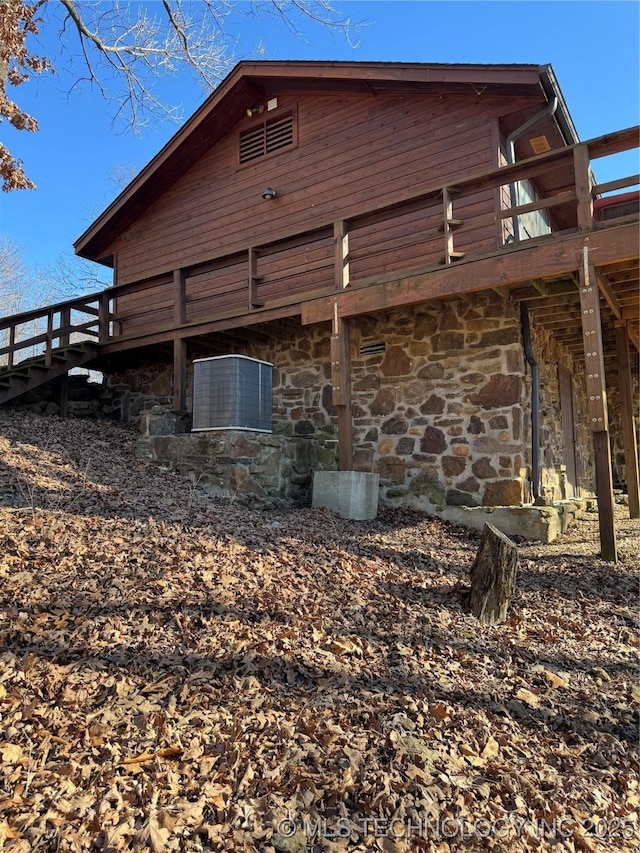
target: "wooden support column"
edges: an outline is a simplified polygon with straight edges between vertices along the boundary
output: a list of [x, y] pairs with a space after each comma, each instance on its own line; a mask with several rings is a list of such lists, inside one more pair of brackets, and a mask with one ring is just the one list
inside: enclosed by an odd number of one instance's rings
[[65, 373], [58, 379], [58, 397], [59, 413], [61, 417], [66, 418], [68, 415], [68, 402], [69, 380], [69, 374]]
[[173, 347], [174, 351], [173, 356], [173, 383], [172, 387], [173, 405], [173, 411], [181, 413], [186, 411], [187, 358], [187, 347], [185, 339], [176, 334]]
[[629, 351], [629, 342], [626, 322], [618, 320], [615, 324], [617, 363], [617, 371], [619, 379], [621, 399], [621, 413], [625, 460], [625, 471], [629, 504], [629, 512], [630, 518], [640, 518], [640, 494], [638, 460], [638, 448], [636, 438], [636, 432]]
[[339, 470], [353, 470], [353, 451], [350, 364], [350, 334], [349, 321], [339, 317], [337, 300], [334, 304], [334, 312], [331, 341], [331, 365], [332, 401], [338, 412], [338, 436]]
[[617, 561], [617, 552], [614, 510], [612, 466], [609, 440], [604, 363], [598, 287], [595, 268], [590, 264], [588, 247], [584, 245], [581, 265], [579, 269], [581, 314], [584, 345], [588, 411], [588, 418], [593, 437], [601, 553], [603, 559]]

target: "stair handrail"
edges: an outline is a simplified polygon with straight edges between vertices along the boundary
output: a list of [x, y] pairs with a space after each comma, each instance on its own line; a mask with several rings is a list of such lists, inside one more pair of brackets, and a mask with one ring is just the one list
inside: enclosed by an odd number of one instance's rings
[[[11, 369], [15, 366], [15, 353], [45, 343], [44, 353], [45, 364], [50, 367], [54, 348], [54, 341], [58, 342], [58, 348], [70, 345], [70, 336], [75, 333], [81, 333], [97, 339], [96, 342], [103, 342], [109, 338], [109, 327], [112, 317], [109, 307], [111, 297], [105, 290], [65, 300], [39, 308], [27, 310], [0, 318], [0, 332], [9, 330], [9, 345], [0, 346], [0, 356], [7, 355], [7, 364], [0, 368]], [[25, 338], [17, 338], [17, 327], [39, 320], [46, 321], [46, 331], [42, 331]], [[73, 310], [86, 314], [93, 315], [95, 319], [78, 323], [71, 323], [71, 314]], [[54, 320], [55, 315], [59, 315], [59, 322], [56, 327]]]

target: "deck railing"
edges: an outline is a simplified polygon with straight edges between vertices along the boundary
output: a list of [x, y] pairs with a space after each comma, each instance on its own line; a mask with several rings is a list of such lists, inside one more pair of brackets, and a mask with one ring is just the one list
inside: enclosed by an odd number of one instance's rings
[[109, 339], [112, 329], [113, 315], [110, 309], [114, 294], [106, 290], [40, 308], [27, 311], [0, 319], [0, 334], [8, 342], [0, 347], [0, 362], [6, 368], [10, 369], [23, 360], [44, 355], [46, 367], [51, 367], [54, 350], [85, 340], [103, 343]]
[[[154, 278], [118, 284], [98, 293], [0, 319], [0, 333], [8, 334], [8, 343], [0, 348], [0, 357], [7, 356], [8, 366], [14, 365], [18, 353], [43, 345], [46, 359], [50, 364], [52, 349], [69, 343], [70, 336], [82, 334], [104, 344], [117, 334], [118, 341], [142, 341], [145, 337], [182, 330], [183, 336], [188, 336], [190, 327], [206, 321], [266, 312], [355, 285], [361, 286], [376, 282], [379, 276], [353, 278], [351, 266], [358, 255], [356, 241], [350, 239], [358, 227], [374, 219], [392, 223], [395, 217], [417, 206], [437, 215], [437, 234], [429, 237], [441, 248], [424, 256], [419, 270], [473, 260], [475, 255], [459, 251], [460, 239], [466, 230], [492, 225], [495, 235], [494, 252], [505, 248], [503, 222], [536, 211], [563, 211], [564, 220], [571, 222], [570, 230], [593, 230], [619, 224], [626, 219], [637, 220], [637, 214], [603, 223], [594, 220], [593, 203], [599, 195], [639, 185], [640, 176], [635, 174], [594, 186], [590, 164], [594, 159], [638, 148], [639, 127], [634, 127], [561, 149], [556, 149], [529, 159], [418, 190], [405, 192], [386, 202], [363, 205], [337, 221], [319, 222], [305, 228], [287, 230], [271, 235], [269, 240], [212, 256], [205, 263], [224, 267], [225, 261], [237, 263], [240, 257], [246, 270], [245, 298], [229, 309], [210, 312], [207, 317], [198, 316], [197, 322], [188, 319], [185, 280], [194, 267], [168, 270]], [[315, 269], [326, 269], [325, 283], [320, 291], [297, 291], [291, 295], [266, 300], [261, 298], [260, 257], [288, 244], [316, 240], [333, 240], [333, 256], [315, 263]], [[573, 175], [573, 186], [524, 204], [503, 208], [500, 190], [525, 180], [535, 183], [550, 173], [560, 170]], [[126, 318], [118, 310], [118, 298], [145, 291], [144, 305], [165, 304], [166, 316], [162, 323], [127, 332]], [[471, 197], [489, 189], [495, 191], [493, 208], [463, 221], [455, 215]], [[393, 268], [393, 274], [415, 274], [417, 268]], [[32, 331], [25, 339], [23, 332], [27, 327]]]

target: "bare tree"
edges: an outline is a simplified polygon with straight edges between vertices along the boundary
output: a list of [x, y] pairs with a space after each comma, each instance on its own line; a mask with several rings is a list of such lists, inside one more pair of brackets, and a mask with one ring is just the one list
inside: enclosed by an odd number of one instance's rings
[[18, 243], [9, 237], [0, 237], [0, 316], [13, 314], [25, 309], [27, 299], [26, 295], [27, 269], [23, 259], [23, 253]]
[[[37, 131], [37, 121], [22, 111], [5, 93], [7, 85], [20, 85], [34, 75], [53, 68], [50, 58], [41, 58], [31, 53], [28, 47], [43, 27], [58, 29], [62, 63], [69, 66], [73, 80], [71, 89], [87, 85], [97, 90], [112, 105], [114, 118], [124, 120], [134, 130], [157, 116], [179, 118], [175, 106], [162, 101], [156, 92], [155, 84], [160, 77], [187, 70], [208, 94], [230, 70], [235, 60], [233, 30], [240, 17], [249, 15], [255, 17], [275, 16], [288, 28], [299, 33], [305, 21], [332, 28], [348, 36], [350, 24], [330, 4], [330, 0], [258, 0], [249, 4], [230, 0], [164, 0], [153, 4], [118, 0], [0, 0], [0, 121], [7, 119], [18, 129]], [[0, 176], [3, 181], [2, 190], [34, 187], [19, 163], [0, 142]]]

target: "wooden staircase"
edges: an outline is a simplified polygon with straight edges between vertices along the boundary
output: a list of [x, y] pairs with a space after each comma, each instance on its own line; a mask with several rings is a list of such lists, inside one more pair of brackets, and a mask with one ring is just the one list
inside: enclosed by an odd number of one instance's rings
[[101, 343], [109, 339], [113, 318], [111, 311], [112, 294], [108, 290], [6, 317], [0, 317], [0, 358], [6, 361], [6, 365], [0, 367], [0, 406], [42, 385], [67, 374], [73, 368], [86, 366], [96, 359]]
[[[49, 360], [46, 354], [23, 360], [10, 368], [0, 368], [0, 405], [5, 403], [52, 380], [68, 373], [72, 368], [84, 366], [94, 360], [98, 351], [98, 346], [93, 342], [83, 342], [52, 349]], [[47, 364], [48, 359], [51, 363]]]

